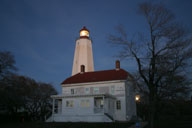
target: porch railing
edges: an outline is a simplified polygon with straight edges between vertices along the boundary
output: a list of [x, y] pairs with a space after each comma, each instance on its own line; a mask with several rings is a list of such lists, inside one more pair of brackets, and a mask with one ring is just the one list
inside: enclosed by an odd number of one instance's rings
[[104, 113], [104, 108], [94, 108], [94, 113]]

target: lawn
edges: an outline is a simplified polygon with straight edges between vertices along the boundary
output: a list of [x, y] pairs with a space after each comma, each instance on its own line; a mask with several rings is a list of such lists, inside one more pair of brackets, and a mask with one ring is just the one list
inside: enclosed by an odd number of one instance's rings
[[[35, 122], [26, 122], [22, 123], [14, 122], [15, 123], [11, 122], [7, 123], [8, 122], [3, 122], [5, 123], [0, 123], [0, 128], [127, 128], [132, 125], [134, 124], [130, 122], [123, 123], [121, 122], [109, 123], [53, 123]], [[192, 128], [192, 121], [156, 121], [155, 126], [155, 128]], [[147, 128], [146, 126], [145, 128]]]
[[134, 124], [132, 123], [126, 123], [128, 122], [124, 123], [52, 123], [36, 122], [25, 122], [23, 123], [2, 123], [0, 124], [0, 128], [127, 128], [132, 125]]
[[154, 128], [192, 128], [192, 121], [160, 121], [156, 122], [156, 127]]
[[[155, 128], [192, 128], [192, 121], [184, 121], [176, 120], [174, 121], [156, 121], [155, 124]], [[147, 128], [147, 127], [148, 126], [144, 127]]]

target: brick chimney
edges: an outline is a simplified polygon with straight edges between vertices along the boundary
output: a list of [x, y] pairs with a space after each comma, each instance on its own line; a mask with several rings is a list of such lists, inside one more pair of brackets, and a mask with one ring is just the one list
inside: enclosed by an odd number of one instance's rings
[[83, 65], [81, 65], [80, 69], [81, 67], [81, 73], [84, 73], [85, 71], [85, 66]]
[[120, 61], [118, 60], [116, 60], [116, 70], [119, 70], [120, 68]]

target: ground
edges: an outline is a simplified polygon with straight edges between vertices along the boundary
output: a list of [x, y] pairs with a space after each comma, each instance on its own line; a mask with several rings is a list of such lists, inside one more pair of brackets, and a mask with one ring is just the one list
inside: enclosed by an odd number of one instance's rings
[[[155, 128], [192, 128], [192, 121], [184, 121], [174, 120], [172, 121], [156, 121], [155, 124]], [[148, 126], [144, 127], [147, 128], [147, 127]]]
[[[0, 128], [130, 128], [128, 127], [134, 124], [132, 123], [53, 123], [35, 122], [16, 122], [12, 123], [4, 122], [5, 123], [0, 123]], [[192, 128], [192, 121], [159, 121], [155, 123], [155, 128]], [[145, 128], [147, 128], [146, 126]]]
[[2, 128], [127, 128], [132, 125], [134, 124], [132, 123], [51, 123], [35, 122], [27, 122], [21, 123], [22, 122], [18, 123], [1, 123], [0, 126]]

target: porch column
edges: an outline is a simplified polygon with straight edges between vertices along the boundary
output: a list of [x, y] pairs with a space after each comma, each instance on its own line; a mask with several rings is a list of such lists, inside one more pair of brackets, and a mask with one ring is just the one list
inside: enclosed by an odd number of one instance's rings
[[61, 114], [62, 112], [62, 99], [58, 99], [58, 114]]
[[54, 113], [55, 107], [55, 99], [53, 98], [52, 111], [52, 115], [54, 115], [55, 111]]
[[102, 97], [103, 99], [103, 113], [105, 113], [105, 105], [104, 96]]
[[62, 106], [61, 104], [62, 108], [61, 109], [62, 113], [61, 114], [65, 113], [64, 112], [64, 104], [65, 106], [64, 102], [64, 98], [62, 98]]

